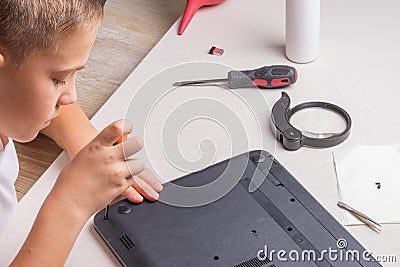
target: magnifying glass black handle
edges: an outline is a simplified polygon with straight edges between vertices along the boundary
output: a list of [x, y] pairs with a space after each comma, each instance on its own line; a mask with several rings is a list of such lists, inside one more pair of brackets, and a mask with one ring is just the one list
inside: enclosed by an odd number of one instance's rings
[[284, 92], [282, 92], [282, 97], [277, 101], [273, 107], [272, 112], [272, 118], [271, 116], [272, 121], [273, 131], [277, 140], [282, 143], [285, 149], [293, 151], [298, 149], [302, 146], [302, 142], [303, 136], [301, 132], [290, 124], [289, 120], [287, 117], [287, 115], [290, 110], [290, 99], [288, 95]]

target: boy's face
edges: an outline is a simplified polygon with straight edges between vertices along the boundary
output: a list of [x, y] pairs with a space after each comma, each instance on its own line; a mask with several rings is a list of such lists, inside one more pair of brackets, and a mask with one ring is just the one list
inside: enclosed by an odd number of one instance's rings
[[0, 133], [13, 139], [20, 142], [27, 142], [32, 140], [37, 136], [38, 132], [49, 125], [51, 121], [58, 115], [60, 106], [74, 103], [76, 99], [75, 77], [77, 70], [83, 68], [86, 63], [97, 32], [97, 26], [88, 31], [76, 30], [58, 40], [59, 45], [56, 51], [37, 53], [29, 56], [20, 66], [16, 66], [12, 63], [12, 59], [7, 55], [7, 50], [0, 48]]

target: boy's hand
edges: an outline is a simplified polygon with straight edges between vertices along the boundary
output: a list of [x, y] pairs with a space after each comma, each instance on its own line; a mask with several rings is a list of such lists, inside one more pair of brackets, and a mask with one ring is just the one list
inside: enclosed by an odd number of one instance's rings
[[[111, 124], [107, 127], [74, 157], [62, 171], [53, 188], [48, 197], [48, 200], [55, 198], [60, 202], [60, 207], [70, 214], [77, 216], [81, 219], [87, 219], [97, 211], [103, 208], [115, 198], [125, 191], [125, 195], [131, 200], [139, 203], [142, 199], [138, 198], [139, 193], [152, 200], [156, 200], [159, 196], [154, 194], [154, 189], [161, 191], [162, 187], [155, 176], [147, 169], [145, 169], [143, 161], [139, 159], [129, 159], [125, 160], [124, 153], [126, 157], [132, 156], [143, 148], [143, 143], [141, 139], [137, 137], [133, 137], [126, 140], [123, 144], [113, 145], [122, 134], [129, 134], [132, 130], [132, 124], [126, 121], [121, 120]], [[133, 178], [135, 174], [137, 178]]]

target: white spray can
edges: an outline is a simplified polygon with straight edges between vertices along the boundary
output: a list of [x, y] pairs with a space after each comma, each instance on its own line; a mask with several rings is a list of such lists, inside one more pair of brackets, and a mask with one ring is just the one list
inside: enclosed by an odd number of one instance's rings
[[308, 63], [313, 61], [318, 58], [319, 54], [320, 38], [320, 0], [286, 0], [286, 55], [289, 60], [298, 63]]

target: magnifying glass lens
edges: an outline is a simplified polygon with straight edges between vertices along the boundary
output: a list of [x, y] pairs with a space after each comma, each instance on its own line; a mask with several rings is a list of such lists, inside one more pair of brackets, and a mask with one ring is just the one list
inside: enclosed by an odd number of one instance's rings
[[331, 110], [318, 107], [312, 107], [300, 110], [292, 115], [290, 122], [293, 126], [300, 130], [305, 136], [312, 138], [327, 138], [342, 133], [346, 128], [346, 121], [342, 116], [335, 112]]

